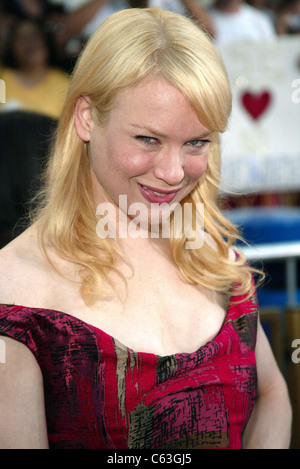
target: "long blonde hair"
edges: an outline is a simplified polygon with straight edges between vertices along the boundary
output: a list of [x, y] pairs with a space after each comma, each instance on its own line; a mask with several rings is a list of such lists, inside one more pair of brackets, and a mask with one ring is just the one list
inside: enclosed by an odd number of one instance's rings
[[185, 240], [184, 234], [180, 240], [171, 235], [170, 246], [175, 261], [186, 281], [219, 291], [229, 292], [234, 284], [240, 284], [239, 293], [252, 293], [251, 269], [247, 265], [242, 254], [235, 260], [229, 258], [229, 249], [238, 237], [237, 229], [222, 215], [217, 203], [220, 167], [220, 150], [219, 133], [225, 131], [231, 110], [231, 93], [225, 69], [221, 60], [207, 34], [187, 18], [158, 8], [124, 10], [110, 16], [99, 28], [88, 42], [75, 67], [59, 123], [54, 147], [47, 169], [44, 189], [40, 195], [35, 217], [42, 227], [41, 238], [46, 253], [44, 233], [62, 257], [80, 266], [83, 272], [81, 288], [82, 296], [86, 302], [92, 302], [104, 294], [102, 287], [110, 271], [115, 268], [120, 255], [115, 243], [108, 239], [100, 239], [96, 232], [97, 219], [90, 173], [90, 165], [85, 143], [78, 138], [74, 124], [74, 113], [76, 102], [80, 96], [88, 96], [92, 103], [94, 113], [100, 123], [104, 123], [108, 113], [113, 107], [118, 93], [128, 87], [137, 85], [146, 78], [154, 76], [164, 79], [181, 90], [195, 111], [203, 125], [213, 131], [213, 139], [210, 145], [207, 171], [193, 191], [183, 202], [191, 202], [195, 208], [198, 202], [205, 204], [204, 228], [210, 241], [205, 241], [201, 248], [189, 250], [184, 248]]

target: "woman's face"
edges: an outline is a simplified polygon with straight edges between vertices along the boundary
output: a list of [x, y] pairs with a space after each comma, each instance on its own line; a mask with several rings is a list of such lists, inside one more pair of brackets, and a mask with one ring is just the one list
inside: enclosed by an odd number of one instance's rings
[[27, 68], [29, 69], [36, 66], [43, 65], [47, 63], [48, 54], [46, 45], [43, 37], [38, 27], [34, 24], [28, 21], [27, 23], [26, 21], [19, 25], [15, 33], [14, 44], [14, 52], [18, 65], [22, 68]]
[[[180, 91], [165, 81], [152, 79], [144, 81], [139, 85], [120, 92], [114, 108], [110, 111], [108, 119], [104, 126], [98, 125], [87, 111], [87, 101], [83, 99], [77, 108], [76, 127], [80, 137], [90, 141], [90, 154], [95, 194], [97, 204], [106, 201], [119, 205], [119, 195], [127, 196], [127, 206], [137, 202], [145, 205], [149, 215], [152, 204], [169, 204], [182, 201], [192, 190], [206, 170], [211, 131], [203, 126], [186, 99]], [[88, 121], [87, 133], [80, 135], [82, 118]]]

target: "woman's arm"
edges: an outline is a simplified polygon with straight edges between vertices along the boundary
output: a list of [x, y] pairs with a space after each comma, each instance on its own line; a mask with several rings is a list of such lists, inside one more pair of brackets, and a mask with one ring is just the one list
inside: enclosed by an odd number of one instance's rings
[[0, 449], [48, 449], [48, 442], [45, 417], [43, 383], [41, 371], [31, 351], [24, 345], [12, 339], [0, 336], [1, 343], [2, 357], [0, 364]]
[[274, 357], [269, 343], [259, 321], [258, 330], [256, 352], [258, 379], [258, 398], [244, 435], [244, 449], [288, 449], [290, 444], [292, 412], [287, 387], [285, 381], [278, 367]]

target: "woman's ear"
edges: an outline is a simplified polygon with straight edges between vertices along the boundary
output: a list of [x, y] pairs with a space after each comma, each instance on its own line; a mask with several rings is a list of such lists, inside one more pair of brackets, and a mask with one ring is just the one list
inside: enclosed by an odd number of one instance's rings
[[85, 142], [89, 142], [91, 137], [91, 133], [93, 126], [92, 107], [90, 98], [86, 96], [80, 96], [76, 102], [75, 111], [75, 126], [76, 132], [79, 138]]

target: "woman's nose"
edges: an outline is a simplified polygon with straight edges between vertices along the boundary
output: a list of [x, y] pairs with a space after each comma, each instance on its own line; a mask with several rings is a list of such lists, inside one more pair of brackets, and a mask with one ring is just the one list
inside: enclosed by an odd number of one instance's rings
[[182, 181], [184, 177], [183, 159], [180, 150], [176, 149], [169, 149], [159, 154], [156, 160], [154, 169], [154, 173], [155, 177], [165, 182], [171, 186], [178, 186]]

